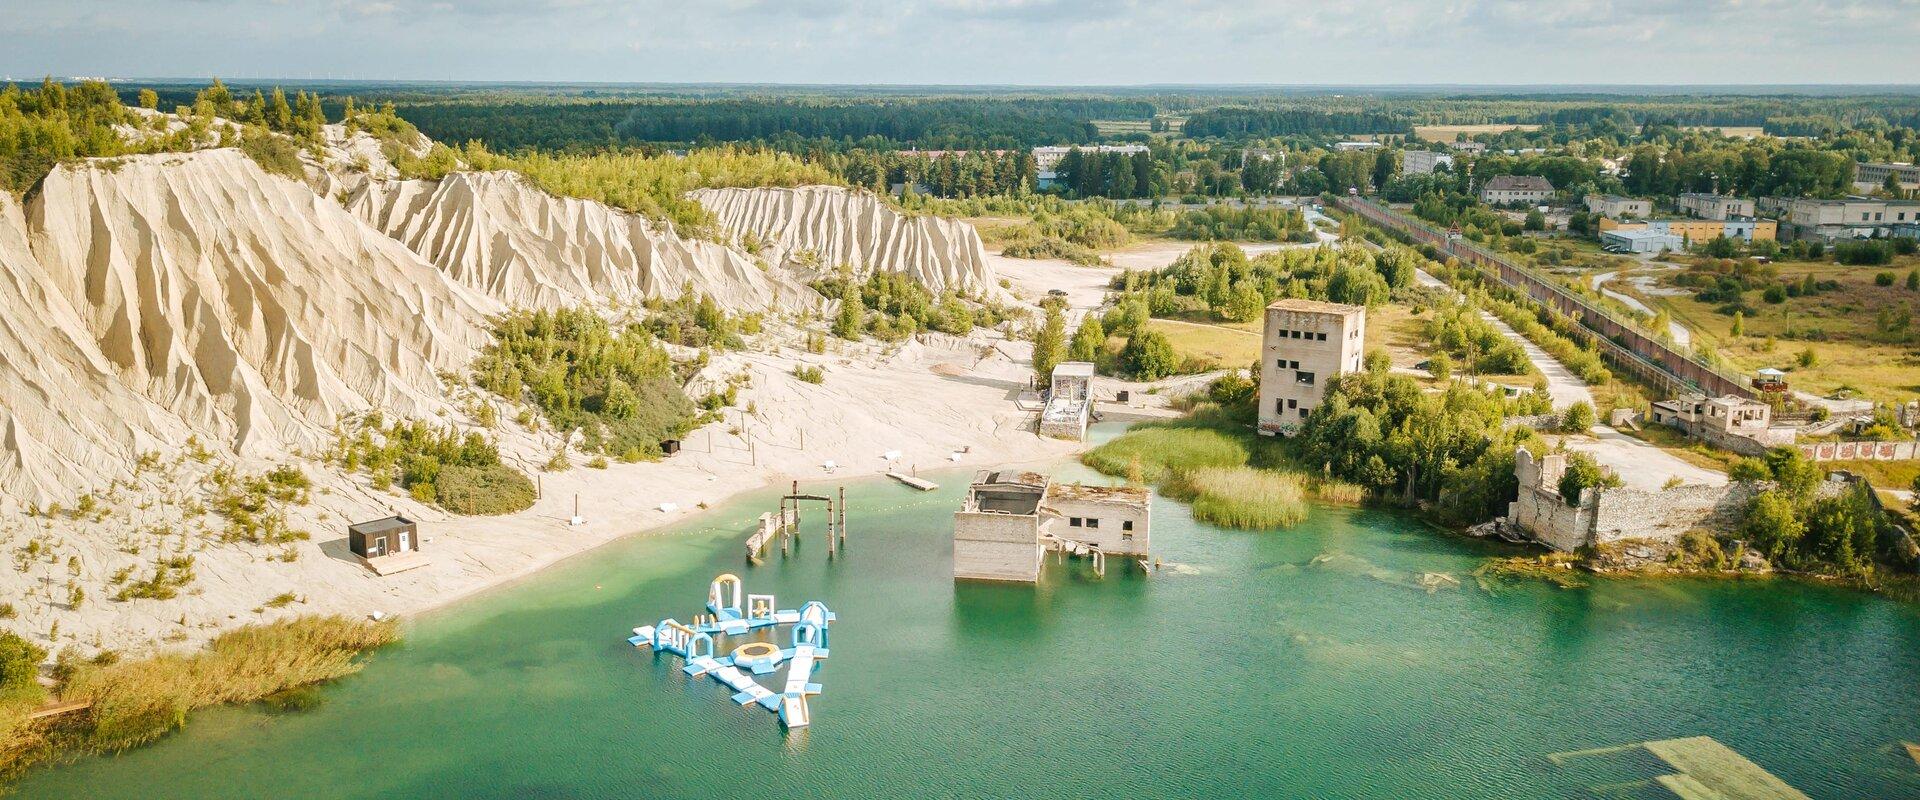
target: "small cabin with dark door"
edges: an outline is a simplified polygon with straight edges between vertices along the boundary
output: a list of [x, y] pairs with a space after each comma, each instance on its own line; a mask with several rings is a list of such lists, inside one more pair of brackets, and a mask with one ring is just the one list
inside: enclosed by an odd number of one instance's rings
[[352, 552], [363, 558], [372, 559], [394, 554], [420, 551], [419, 537], [416, 522], [401, 516], [392, 516], [386, 518], [349, 525], [349, 545]]

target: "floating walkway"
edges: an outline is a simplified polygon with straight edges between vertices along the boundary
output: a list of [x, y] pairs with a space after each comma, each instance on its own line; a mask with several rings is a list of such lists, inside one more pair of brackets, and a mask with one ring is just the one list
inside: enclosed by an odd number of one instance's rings
[[888, 471], [887, 476], [894, 479], [907, 486], [923, 491], [934, 491], [940, 487], [937, 483], [916, 476], [894, 471]]
[[[810, 726], [808, 698], [821, 694], [821, 685], [811, 680], [820, 660], [828, 657], [828, 629], [837, 616], [819, 601], [810, 601], [798, 609], [776, 609], [774, 595], [747, 595], [743, 606], [741, 578], [725, 573], [711, 583], [706, 614], [697, 615], [691, 624], [670, 618], [634, 628], [629, 643], [682, 657], [682, 672], [694, 678], [706, 676], [734, 691], [730, 698], [740, 706], [756, 705], [774, 714], [786, 728]], [[738, 636], [783, 625], [791, 626], [791, 647], [783, 649], [764, 641], [744, 643], [723, 656], [715, 656], [716, 640], [726, 636]], [[782, 691], [776, 692], [761, 684], [755, 676], [777, 672], [783, 664], [787, 668]]]

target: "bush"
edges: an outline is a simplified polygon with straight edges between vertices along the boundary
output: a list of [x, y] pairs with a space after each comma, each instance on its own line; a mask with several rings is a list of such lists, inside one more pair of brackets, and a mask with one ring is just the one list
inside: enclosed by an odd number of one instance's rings
[[248, 128], [243, 134], [239, 144], [240, 150], [259, 165], [266, 172], [296, 180], [305, 180], [305, 171], [299, 156], [299, 148], [286, 138], [269, 132], [263, 129]]
[[1885, 271], [1876, 274], [1874, 281], [1876, 286], [1885, 287], [1890, 287], [1895, 283], [1896, 277], [1893, 272]]
[[1143, 381], [1154, 381], [1176, 373], [1179, 368], [1179, 360], [1170, 342], [1162, 333], [1149, 329], [1143, 329], [1129, 337], [1121, 353], [1122, 364], [1135, 379]]
[[696, 409], [680, 388], [668, 355], [640, 325], [615, 326], [589, 309], [564, 309], [557, 311], [514, 312], [494, 320], [494, 342], [473, 364], [475, 383], [514, 402], [532, 401], [558, 431], [581, 430], [584, 451], [618, 455], [634, 449], [657, 455], [660, 441], [682, 437], [693, 425]]
[[36, 703], [44, 698], [45, 693], [38, 681], [40, 665], [46, 658], [46, 651], [11, 631], [0, 631], [0, 704], [15, 702]]
[[535, 501], [535, 488], [532, 481], [523, 473], [504, 464], [472, 466], [457, 464], [442, 467], [435, 482], [438, 503], [449, 511], [465, 515], [498, 515], [512, 513], [531, 507]]
[[1207, 467], [1175, 472], [1162, 488], [1168, 496], [1191, 502], [1194, 517], [1201, 521], [1226, 527], [1245, 529], [1266, 529], [1288, 527], [1299, 523], [1306, 517], [1305, 480], [1301, 475], [1240, 466], [1236, 467]]
[[1569, 433], [1585, 433], [1597, 423], [1596, 413], [1592, 405], [1585, 401], [1579, 401], [1568, 407], [1563, 414], [1559, 427], [1561, 431]]
[[809, 366], [796, 364], [793, 370], [794, 377], [803, 382], [813, 384], [822, 384], [824, 380], [824, 369], [819, 366]]
[[1565, 503], [1569, 506], [1578, 506], [1583, 498], [1585, 491], [1591, 488], [1611, 488], [1623, 485], [1620, 478], [1610, 470], [1600, 466], [1592, 457], [1584, 453], [1570, 453], [1566, 461], [1566, 469], [1557, 487]]

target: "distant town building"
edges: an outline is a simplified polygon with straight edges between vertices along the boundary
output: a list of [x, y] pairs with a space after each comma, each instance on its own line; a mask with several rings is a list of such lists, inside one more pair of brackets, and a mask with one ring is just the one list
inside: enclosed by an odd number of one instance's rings
[[1058, 164], [1073, 150], [1078, 149], [1084, 153], [1097, 152], [1104, 154], [1122, 154], [1130, 156], [1136, 153], [1149, 152], [1149, 146], [1142, 144], [1127, 144], [1123, 145], [1059, 146], [1042, 146], [1033, 148], [1032, 152], [1035, 162], [1037, 183], [1040, 188], [1051, 188], [1058, 180]]
[[1465, 140], [1448, 143], [1449, 148], [1460, 152], [1472, 154], [1482, 154], [1488, 149], [1488, 145], [1483, 142]]
[[1277, 162], [1285, 164], [1284, 151], [1273, 148], [1262, 148], [1251, 147], [1242, 149], [1242, 163], [1251, 163], [1255, 161], [1268, 162]]
[[1514, 175], [1503, 175], [1490, 178], [1480, 191], [1481, 201], [1491, 205], [1514, 203], [1536, 204], [1545, 202], [1553, 195], [1554, 187], [1546, 178], [1538, 176]]
[[954, 514], [954, 574], [956, 579], [1037, 582], [1046, 548], [1096, 556], [1097, 565], [1108, 555], [1145, 559], [1150, 551], [1150, 494], [1141, 486], [1089, 486], [1053, 483], [1047, 476], [1034, 472], [1005, 470], [977, 473], [961, 509]]
[[1888, 176], [1893, 176], [1903, 190], [1920, 190], [1920, 165], [1902, 162], [1867, 162], [1856, 164], [1853, 181], [1855, 188], [1861, 191], [1872, 191], [1884, 188]]
[[1756, 206], [1753, 200], [1716, 194], [1698, 193], [1684, 193], [1679, 195], [1676, 202], [1679, 208], [1695, 217], [1713, 220], [1724, 220], [1736, 218], [1751, 218], [1756, 216]]
[[1346, 152], [1347, 151], [1370, 150], [1380, 148], [1384, 146], [1383, 142], [1362, 140], [1352, 140], [1336, 142], [1334, 146], [1336, 151]]
[[[1769, 241], [1777, 239], [1778, 224], [1773, 220], [1748, 218], [1718, 220], [1698, 219], [1665, 219], [1630, 221], [1620, 221], [1603, 217], [1598, 226], [1604, 242], [1604, 234], [1637, 231], [1669, 235], [1679, 238], [1685, 244], [1698, 244], [1722, 237], [1739, 240], [1750, 243], [1754, 241]], [[1654, 251], [1636, 250], [1631, 252], [1658, 252]]]
[[1804, 198], [1762, 198], [1759, 207], [1777, 215], [1788, 238], [1830, 241], [1849, 238], [1867, 238], [1875, 236], [1914, 236], [1920, 233], [1920, 201], [1891, 200], [1856, 196], [1843, 199], [1827, 200]]
[[1646, 217], [1652, 215], [1652, 201], [1613, 195], [1586, 195], [1584, 201], [1589, 212], [1615, 218], [1628, 217]]
[[1298, 299], [1281, 299], [1266, 309], [1259, 386], [1259, 430], [1263, 435], [1292, 434], [1324, 400], [1327, 387], [1340, 373], [1360, 371], [1363, 367], [1366, 309], [1362, 306]]
[[1405, 174], [1431, 174], [1440, 165], [1447, 165], [1450, 170], [1454, 162], [1452, 154], [1423, 150], [1405, 150], [1403, 154], [1402, 169]]
[[1679, 251], [1685, 248], [1685, 242], [1680, 236], [1662, 231], [1650, 230], [1643, 228], [1604, 230], [1600, 232], [1599, 239], [1603, 249], [1611, 252], [1628, 254], [1657, 253], [1665, 251]]

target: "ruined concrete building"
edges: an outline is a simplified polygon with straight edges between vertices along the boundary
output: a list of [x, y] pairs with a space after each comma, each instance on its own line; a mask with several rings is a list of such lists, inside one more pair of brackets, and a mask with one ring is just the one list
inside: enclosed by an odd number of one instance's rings
[[1327, 388], [1339, 373], [1361, 371], [1365, 339], [1365, 308], [1360, 306], [1299, 299], [1281, 299], [1266, 308], [1259, 386], [1259, 432], [1264, 435], [1292, 435], [1324, 400]]
[[954, 574], [957, 579], [1037, 582], [1045, 550], [1051, 549], [1093, 554], [1103, 561], [1106, 555], [1146, 558], [1150, 543], [1150, 496], [1143, 486], [1093, 486], [1053, 483], [1047, 476], [1032, 472], [1005, 470], [979, 473], [970, 487], [962, 509], [954, 513]]

